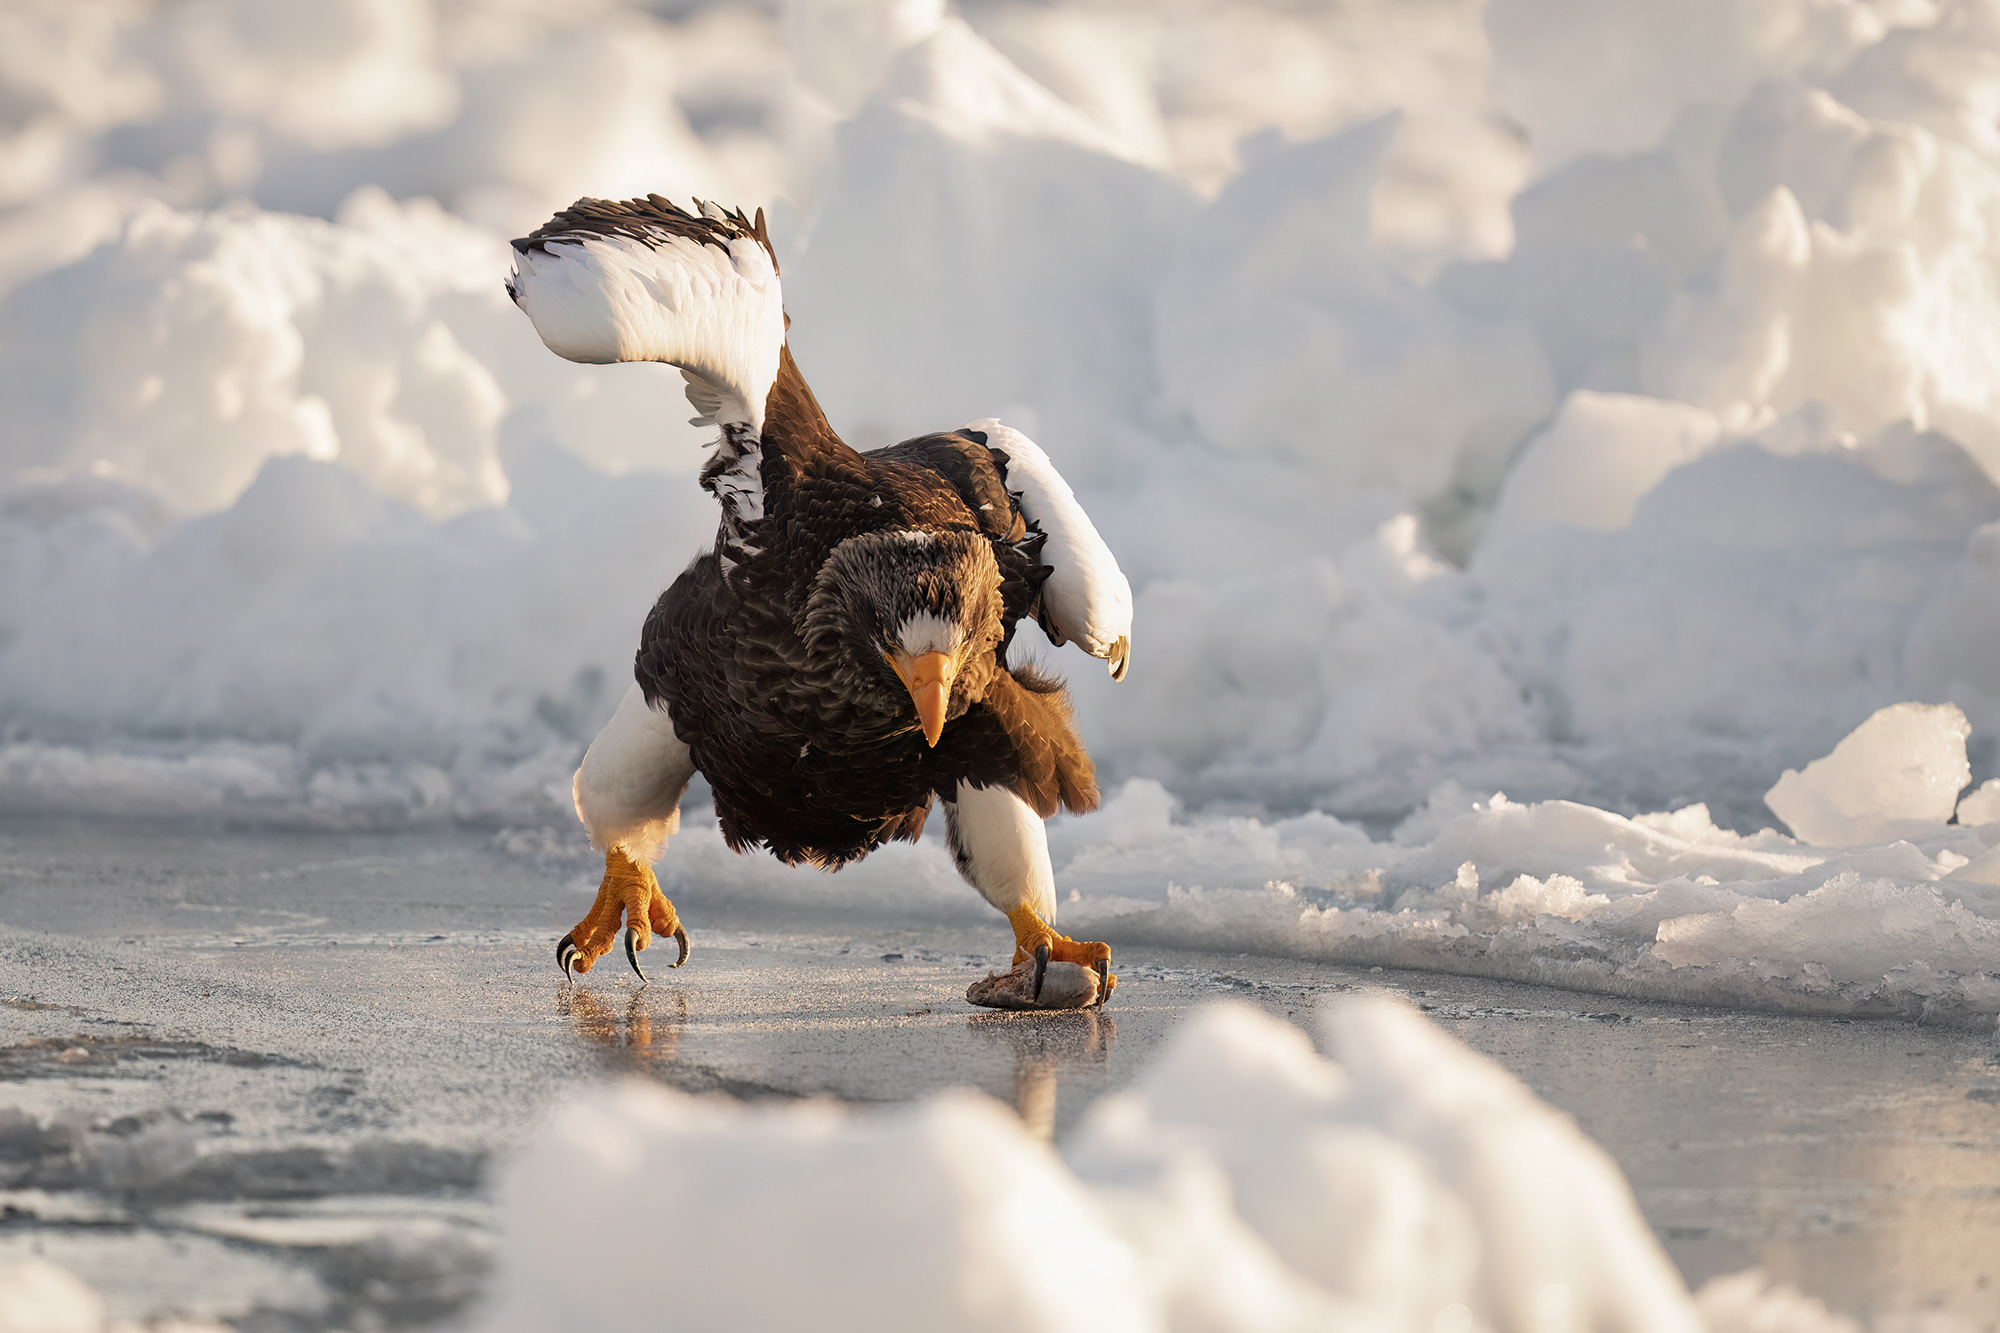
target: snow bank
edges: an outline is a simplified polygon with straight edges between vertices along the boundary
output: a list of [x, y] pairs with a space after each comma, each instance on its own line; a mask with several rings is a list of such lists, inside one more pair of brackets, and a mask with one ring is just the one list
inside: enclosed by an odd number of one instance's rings
[[[1760, 1327], [1759, 1319], [1807, 1315], [1811, 1303], [1746, 1273], [1691, 1298], [1643, 1221], [1616, 1166], [1566, 1117], [1396, 1001], [1353, 1000], [1330, 1014], [1324, 1031], [1337, 1063], [1321, 1058], [1298, 1029], [1244, 1007], [1218, 1004], [1195, 1015], [1133, 1089], [1103, 1098], [1058, 1153], [1038, 1141], [1011, 1111], [973, 1092], [949, 1092], [908, 1110], [858, 1114], [827, 1104], [749, 1107], [632, 1082], [569, 1103], [508, 1170], [500, 1187], [506, 1220], [496, 1291], [478, 1327], [493, 1333], [579, 1321], [606, 1333], [656, 1326], [662, 1309], [703, 1328], [1014, 1328], [1024, 1319], [1075, 1318], [1109, 1329], [1539, 1329], [1567, 1327], [1683, 1332]], [[674, 1258], [660, 1285], [609, 1276], [654, 1271], [662, 1253]]]
[[[1084, 916], [1108, 932], [1476, 968], [1613, 989], [1871, 1011], [1981, 1013], [1993, 797], [1974, 794], [1948, 825], [1952, 777], [1992, 778], [2000, 721], [2000, 141], [1992, 128], [1990, 6], [1839, 3], [1653, 6], [1536, 0], [1341, 7], [849, 3], [774, 17], [745, 9], [334, 0], [305, 10], [220, 0], [192, 5], [16, 5], [0, 21], [0, 802], [13, 809], [212, 814], [354, 827], [466, 818], [523, 825], [566, 821], [565, 772], [614, 703], [646, 605], [713, 529], [674, 375], [550, 358], [500, 292], [506, 240], [576, 194], [657, 189], [769, 204], [800, 361], [839, 425], [862, 445], [997, 413], [1050, 449], [1134, 579], [1142, 669], [1121, 686], [1078, 672], [1078, 716], [1119, 810], [1058, 831]], [[727, 859], [695, 820], [677, 847], [693, 889], [956, 914], [949, 870], [925, 847], [827, 883]], [[1962, 771], [1889, 735], [1808, 767], [1881, 708], [1957, 706], [1972, 739]], [[1870, 953], [1848, 925], [1907, 907], [1925, 922]], [[1683, 840], [1671, 871], [1615, 869], [1657, 834]], [[1504, 855], [1467, 849], [1486, 820], [1513, 830]], [[1769, 841], [1764, 794], [1811, 848]], [[1935, 779], [1915, 805], [1892, 792], [1906, 763]]]
[[131, 219], [116, 243], [15, 289], [0, 308], [13, 351], [0, 365], [0, 390], [12, 407], [0, 429], [0, 449], [13, 484], [82, 473], [142, 486], [186, 512], [224, 508], [244, 492], [264, 457], [285, 454], [340, 461], [382, 493], [443, 513], [504, 499], [506, 489], [492, 443], [507, 401], [490, 369], [469, 354], [445, 318], [453, 301], [495, 311], [490, 279], [502, 252], [432, 210], [400, 210], [383, 199], [362, 197], [343, 225], [251, 212], [195, 215], [151, 204]]
[[1553, 382], [1543, 353], [1524, 321], [1473, 319], [1417, 285], [1370, 249], [1368, 207], [1395, 122], [1388, 117], [1311, 144], [1268, 146], [1189, 224], [1178, 253], [1160, 282], [1156, 308], [1159, 369], [1169, 404], [1187, 411], [1209, 436], [1252, 468], [1266, 455], [1298, 463], [1315, 489], [1335, 496], [1358, 485], [1383, 487], [1399, 497], [1432, 498], [1464, 471], [1497, 478], [1512, 447], [1553, 405]]
[[[1716, 826], [1705, 806], [1630, 817], [1563, 800], [1524, 803], [1444, 784], [1385, 838], [1319, 811], [1283, 820], [1186, 814], [1161, 784], [1136, 778], [1111, 794], [1097, 814], [1050, 826], [1062, 929], [1119, 946], [1151, 944], [1488, 976], [1631, 997], [1818, 1014], [1888, 1016], [1985, 1028], [2000, 1014], [2000, 823], [1944, 820], [1951, 807], [1931, 789], [1937, 769], [1963, 771], [1964, 739], [1950, 711], [1904, 704], [1865, 724], [1821, 764], [1848, 765], [1853, 790], [1873, 790], [1885, 806], [1848, 816], [1893, 831], [1877, 841], [1818, 847], [1767, 828], [1751, 836]], [[991, 916], [957, 881], [947, 853], [935, 840], [885, 853], [830, 880], [728, 853], [711, 826], [691, 818], [659, 867], [662, 884], [690, 921], [752, 901], [888, 919], [991, 923]], [[1891, 750], [1874, 765], [1856, 762], [1884, 733], [1882, 721], [1914, 730], [1933, 752]], [[1932, 819], [1906, 817], [1915, 796], [1928, 796]], [[591, 866], [579, 858], [579, 892], [595, 886]], [[1990, 791], [1966, 798], [1975, 814]]]
[[[1384, 844], [1322, 816], [1262, 825], [1247, 820], [1167, 822], [1163, 792], [1135, 783], [1112, 802], [1129, 842], [1083, 847], [1057, 863], [1058, 881], [1079, 895], [1063, 909], [1064, 930], [1113, 941], [1251, 951], [1368, 966], [1414, 967], [1519, 980], [1635, 997], [1809, 1013], [1883, 1015], [1987, 1027], [2000, 1012], [2000, 903], [1989, 829], [1939, 825], [1927, 836], [1835, 851], [1816, 850], [1769, 831], [1748, 837], [1715, 827], [1702, 807], [1631, 819], [1560, 800], [1526, 805], [1446, 789]], [[1160, 814], [1144, 833], [1133, 806]]]

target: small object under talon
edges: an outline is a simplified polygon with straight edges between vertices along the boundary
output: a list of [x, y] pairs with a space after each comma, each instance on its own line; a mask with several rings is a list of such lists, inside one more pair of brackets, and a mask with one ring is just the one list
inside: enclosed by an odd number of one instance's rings
[[677, 968], [683, 965], [688, 959], [691, 953], [691, 945], [685, 929], [677, 924], [673, 932], [673, 936], [679, 945], [679, 956], [671, 966]]
[[567, 932], [557, 944], [556, 951], [559, 966], [564, 973], [567, 983], [574, 984], [572, 966], [577, 951], [571, 934]]
[[1035, 959], [1024, 959], [1006, 973], [991, 975], [970, 985], [966, 994], [968, 1003], [981, 1007], [1011, 1010], [1065, 1010], [1090, 1008], [1102, 1003], [1098, 973], [1080, 964], [1057, 960], [1047, 963], [1038, 992], [1035, 987], [1036, 972]]
[[1036, 1002], [1040, 1001], [1051, 952], [1048, 943], [1043, 943], [1035, 950], [1035, 967], [1032, 997]]
[[638, 962], [634, 943], [635, 932], [629, 925], [625, 933], [625, 950], [628, 961], [632, 969], [642, 982], [649, 981]]

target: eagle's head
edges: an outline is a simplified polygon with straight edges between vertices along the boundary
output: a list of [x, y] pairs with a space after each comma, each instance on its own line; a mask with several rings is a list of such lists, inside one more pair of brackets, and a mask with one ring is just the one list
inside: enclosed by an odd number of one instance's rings
[[987, 671], [1003, 636], [1000, 574], [988, 540], [975, 532], [894, 530], [859, 535], [838, 545], [818, 575], [803, 624], [808, 649], [818, 656], [832, 654], [839, 659], [837, 673], [854, 687], [887, 697], [888, 707], [899, 710], [905, 693], [928, 744], [935, 746], [947, 719], [984, 695]]

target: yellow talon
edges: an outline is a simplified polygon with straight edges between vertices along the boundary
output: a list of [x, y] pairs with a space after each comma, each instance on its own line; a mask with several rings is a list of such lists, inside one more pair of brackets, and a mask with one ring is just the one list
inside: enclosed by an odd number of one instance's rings
[[1109, 946], [1100, 942], [1076, 941], [1055, 932], [1029, 907], [1021, 906], [1007, 914], [1015, 933], [1017, 946], [1013, 961], [1017, 966], [1031, 958], [1038, 959], [1036, 992], [1039, 996], [1041, 971], [1048, 961], [1070, 962], [1098, 971], [1102, 983], [1098, 1002], [1100, 1006], [1117, 984], [1117, 977], [1107, 971], [1111, 952]]
[[653, 934], [672, 935], [681, 947], [677, 967], [689, 956], [687, 937], [672, 904], [660, 890], [653, 869], [632, 859], [621, 847], [614, 846], [606, 852], [606, 869], [593, 905], [582, 921], [557, 944], [558, 961], [565, 973], [586, 972], [613, 946], [622, 920], [627, 930], [627, 953], [635, 972], [640, 972], [635, 954], [649, 947]]

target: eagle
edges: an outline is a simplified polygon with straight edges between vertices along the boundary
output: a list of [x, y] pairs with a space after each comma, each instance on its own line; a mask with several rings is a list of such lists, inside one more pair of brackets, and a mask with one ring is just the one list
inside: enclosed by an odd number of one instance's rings
[[680, 368], [699, 424], [719, 428], [699, 480], [721, 507], [717, 536], [660, 596], [641, 627], [632, 683], [573, 777], [574, 807], [606, 865], [594, 906], [557, 945], [557, 962], [571, 983], [613, 947], [622, 921], [630, 967], [655, 936], [672, 936], [685, 963], [689, 936], [652, 870], [678, 826], [681, 797], [697, 771], [709, 781], [723, 838], [738, 853], [762, 847], [785, 863], [836, 870], [892, 840], [916, 841], [935, 802], [943, 804], [949, 849], [962, 876], [1011, 923], [1024, 1005], [1039, 1005], [1051, 961], [1090, 971], [1084, 1000], [1101, 1006], [1115, 984], [1108, 946], [1056, 934], [1054, 881], [1043, 821], [1061, 809], [1087, 813], [1099, 803], [1093, 765], [1076, 733], [1065, 685], [1032, 663], [1009, 660], [1019, 621], [1032, 616], [1055, 646], [1074, 642], [1123, 680], [1130, 660], [1132, 592], [1113, 555], [1042, 448], [994, 418], [862, 453], [834, 432], [789, 351], [777, 256], [763, 219], [696, 199], [688, 211], [657, 194], [623, 201], [583, 198], [519, 240], [506, 289], [552, 352], [579, 363], [660, 361]]

